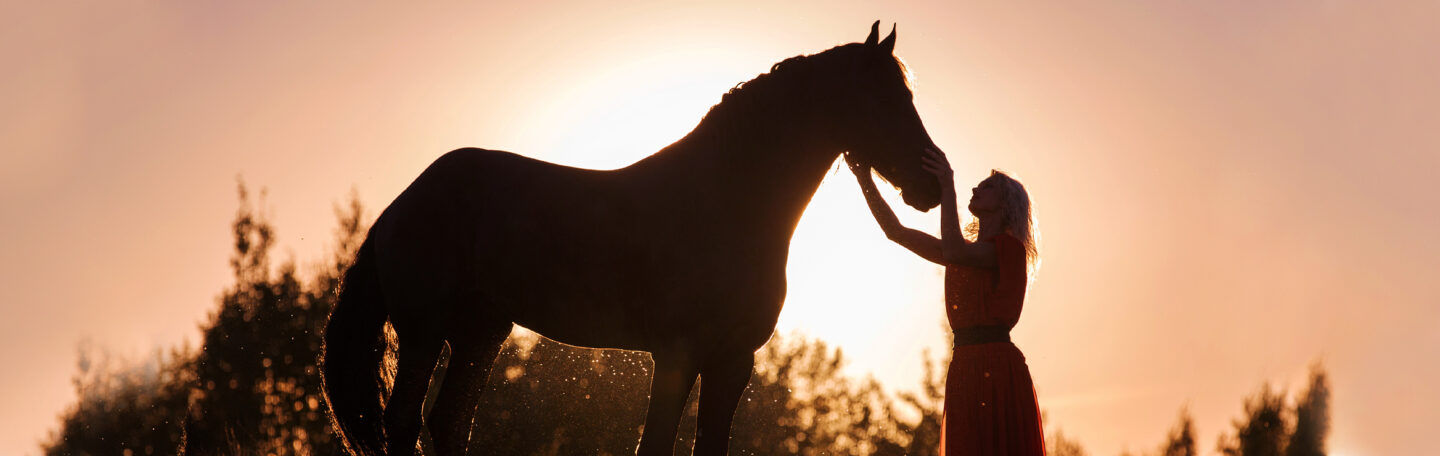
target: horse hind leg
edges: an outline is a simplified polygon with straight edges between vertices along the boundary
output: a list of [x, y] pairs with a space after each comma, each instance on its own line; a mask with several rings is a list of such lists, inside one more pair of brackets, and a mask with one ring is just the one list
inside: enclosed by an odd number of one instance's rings
[[399, 344], [398, 365], [394, 383], [384, 411], [384, 425], [387, 436], [388, 455], [413, 456], [423, 419], [422, 409], [437, 360], [443, 346], [438, 338], [402, 334], [398, 334]]
[[707, 361], [700, 372], [701, 386], [697, 428], [697, 437], [694, 452], [694, 456], [722, 456], [727, 454], [732, 421], [736, 407], [747, 386], [752, 375], [754, 358], [753, 352], [738, 349], [731, 353], [726, 353]]
[[[642, 456], [650, 456], [671, 455], [675, 453], [675, 440], [681, 415], [698, 372], [688, 353], [666, 353], [652, 352], [654, 367], [650, 398], [645, 424], [636, 454]], [[702, 397], [704, 388], [702, 384]]]
[[485, 388], [491, 367], [510, 331], [510, 325], [506, 325], [477, 331], [469, 335], [453, 337], [449, 340], [451, 355], [431, 417], [427, 424], [436, 446], [436, 453], [441, 456], [464, 455], [469, 442], [474, 419], [481, 396]]

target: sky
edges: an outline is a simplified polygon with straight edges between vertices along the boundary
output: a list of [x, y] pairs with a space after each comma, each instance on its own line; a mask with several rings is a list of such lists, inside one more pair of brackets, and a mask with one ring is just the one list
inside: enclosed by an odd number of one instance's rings
[[[1025, 353], [1049, 421], [1097, 455], [1156, 447], [1183, 407], [1193, 413], [1204, 453], [1241, 413], [1242, 400], [1266, 382], [1296, 392], [1313, 362], [1323, 363], [1333, 385], [1332, 455], [1421, 454], [1433, 447], [1424, 438], [1440, 416], [1440, 283], [1433, 278], [1440, 263], [1440, 86], [1440, 3], [1344, 1], [839, 2], [559, 2], [383, 4], [163, 1], [137, 3], [7, 2], [0, 5], [0, 62], [0, 327], [0, 454], [32, 454], [74, 396], [72, 382], [81, 345], [132, 358], [198, 340], [198, 328], [226, 285], [237, 180], [267, 192], [263, 209], [277, 227], [282, 256], [318, 262], [334, 238], [334, 207], [353, 192], [375, 214], [435, 158], [460, 146], [500, 149], [566, 165], [605, 169], [627, 165], [684, 136], [725, 91], [782, 59], [864, 39], [873, 20], [899, 24], [896, 51], [916, 74], [915, 103], [932, 136], [949, 156], [961, 194], [995, 167], [1013, 173], [1029, 187], [1042, 237], [1040, 269], [1013, 337]], [[792, 239], [788, 296], [778, 331], [803, 333], [841, 346], [854, 376], [873, 375], [894, 391], [918, 386], [922, 350], [944, 350], [940, 270], [883, 239], [848, 172], [838, 168], [823, 182]], [[909, 211], [888, 193], [904, 224], [938, 233], [938, 214]]]

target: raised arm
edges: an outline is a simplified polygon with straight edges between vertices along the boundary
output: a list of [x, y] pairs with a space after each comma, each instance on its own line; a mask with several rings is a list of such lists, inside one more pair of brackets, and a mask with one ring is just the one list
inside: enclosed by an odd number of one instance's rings
[[941, 186], [941, 231], [942, 257], [944, 264], [961, 265], [985, 268], [996, 268], [995, 246], [988, 242], [969, 242], [961, 233], [958, 211], [958, 205], [952, 170], [943, 153], [932, 149], [927, 149], [927, 156], [923, 158], [925, 169], [936, 176]]
[[887, 238], [915, 253], [925, 259], [938, 264], [945, 264], [941, 240], [921, 231], [904, 227], [878, 191], [873, 181], [870, 167], [856, 163], [847, 156], [846, 161], [859, 183], [867, 204]]

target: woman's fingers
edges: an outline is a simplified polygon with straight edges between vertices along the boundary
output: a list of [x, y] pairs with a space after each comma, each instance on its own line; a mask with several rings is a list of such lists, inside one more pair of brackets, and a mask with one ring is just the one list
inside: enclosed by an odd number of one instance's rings
[[945, 160], [944, 156], [933, 149], [926, 149], [927, 155], [921, 157], [922, 165], [928, 170], [933, 173], [939, 174], [943, 176], [953, 174], [949, 163]]
[[928, 149], [929, 154], [929, 158], [941, 163], [948, 164], [948, 160], [946, 156], [942, 153], [934, 149]]
[[951, 171], [948, 163], [932, 160], [927, 158], [922, 160], [922, 168], [933, 173], [950, 173]]
[[949, 167], [948, 158], [941, 152], [935, 149], [926, 148], [927, 156], [922, 158], [933, 160], [942, 165], [948, 168]]

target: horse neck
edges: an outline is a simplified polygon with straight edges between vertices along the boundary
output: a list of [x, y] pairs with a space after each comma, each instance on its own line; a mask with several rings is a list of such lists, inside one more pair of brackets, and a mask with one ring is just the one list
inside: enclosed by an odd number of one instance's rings
[[690, 134], [658, 153], [632, 166], [633, 171], [648, 176], [645, 180], [660, 184], [652, 190], [673, 195], [678, 199], [674, 203], [691, 207], [686, 212], [708, 220], [725, 220], [727, 225], [739, 228], [752, 227], [767, 234], [782, 235], [787, 242], [802, 212], [841, 150], [822, 133], [818, 121], [803, 109], [791, 109], [789, 113], [770, 117], [784, 121], [768, 122], [762, 119], [729, 118], [707, 119]]

